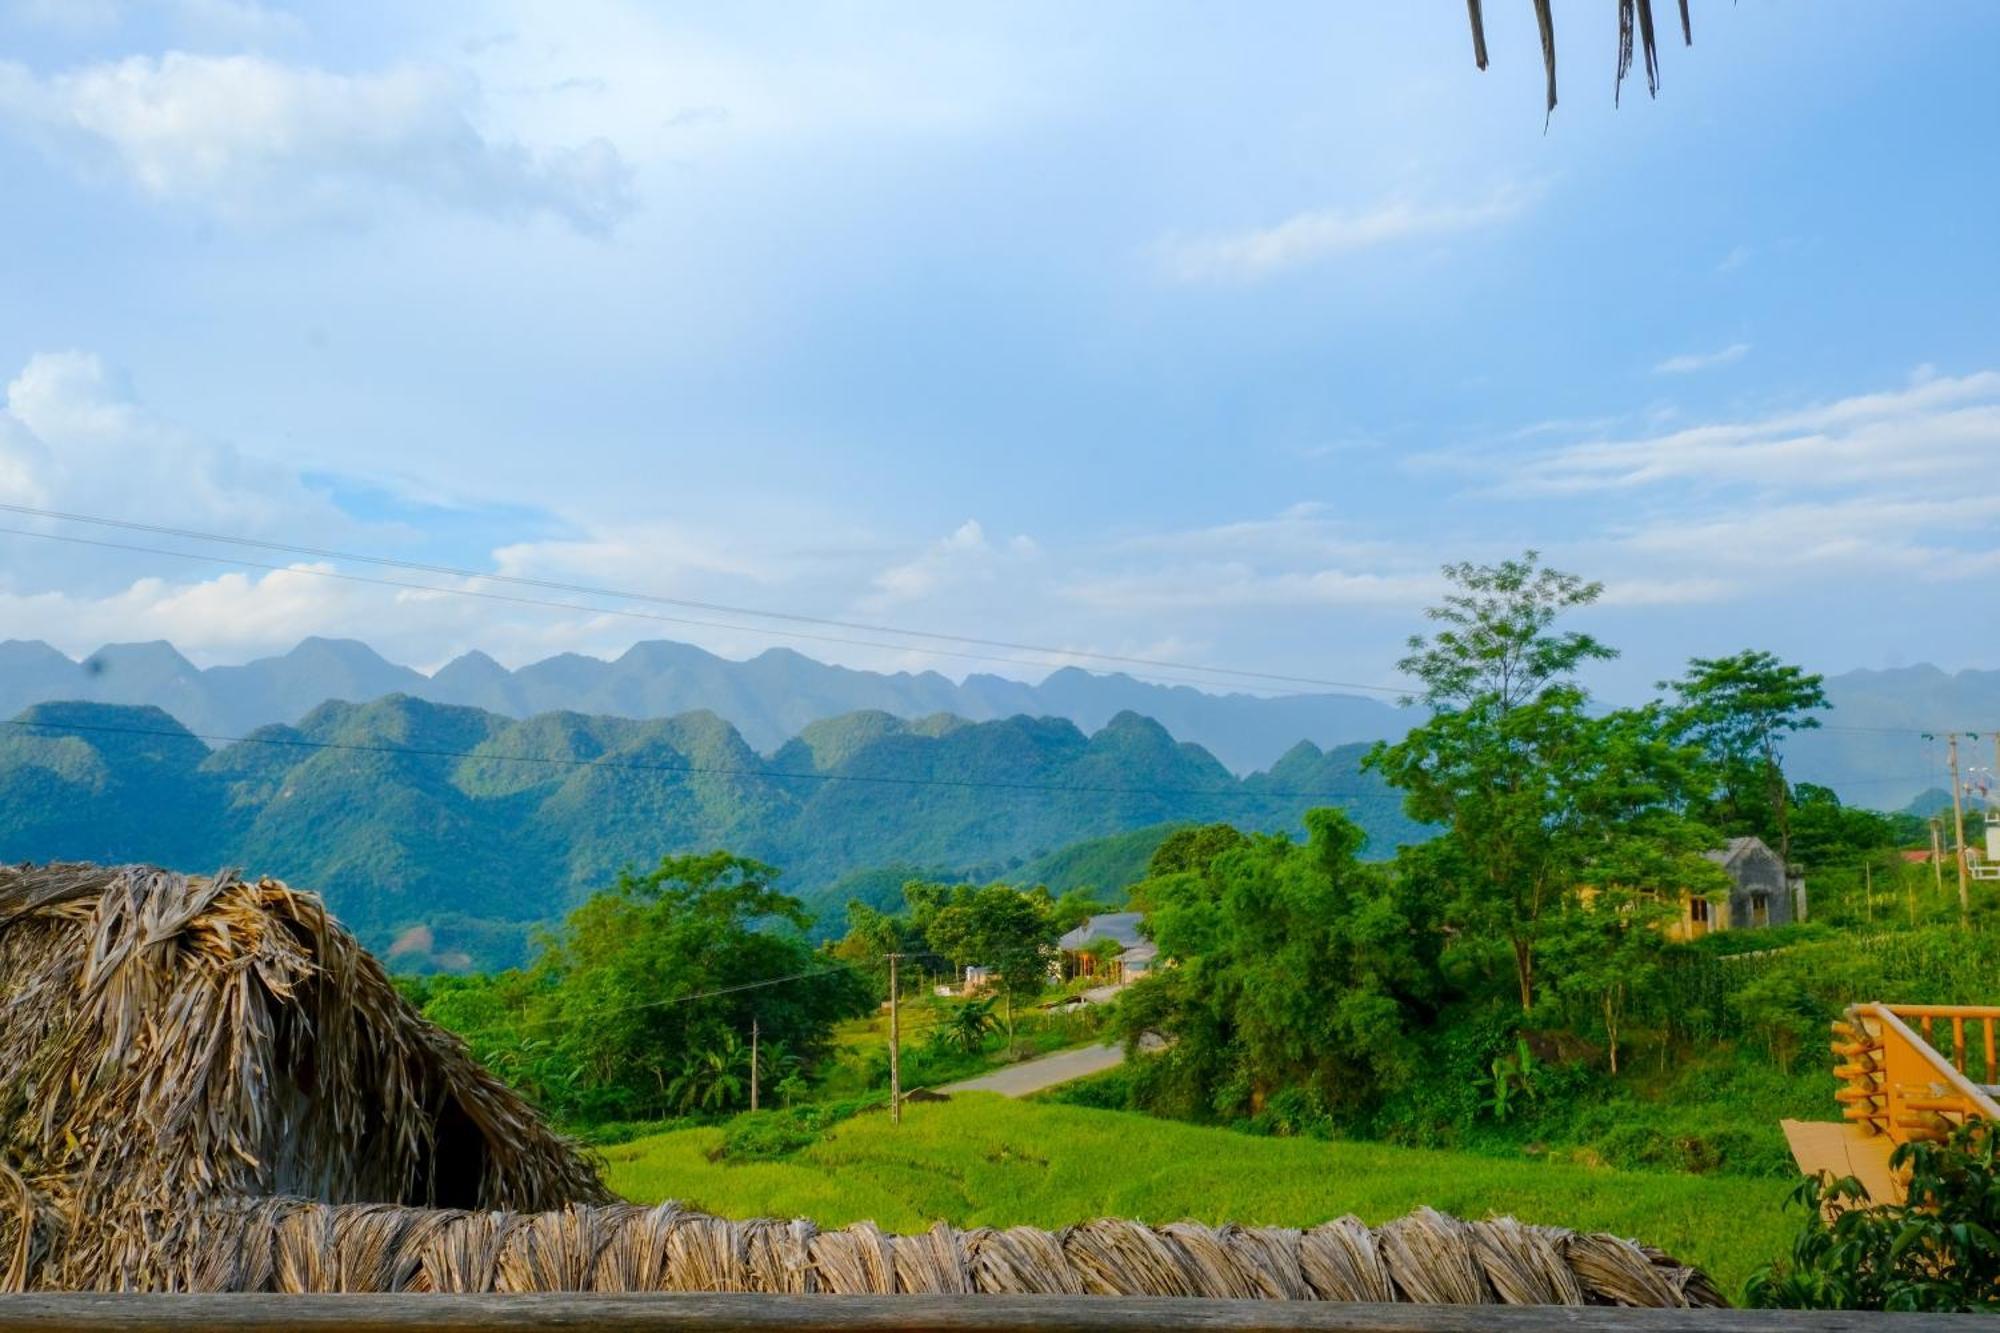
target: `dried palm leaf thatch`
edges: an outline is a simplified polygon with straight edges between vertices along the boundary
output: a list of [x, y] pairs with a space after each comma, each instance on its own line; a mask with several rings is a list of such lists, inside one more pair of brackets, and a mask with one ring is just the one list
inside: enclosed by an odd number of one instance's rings
[[189, 1289], [282, 1291], [675, 1292], [752, 1291], [849, 1294], [1090, 1294], [1421, 1303], [1718, 1306], [1725, 1303], [1701, 1275], [1630, 1241], [1523, 1225], [1506, 1218], [1470, 1224], [1427, 1209], [1373, 1230], [1350, 1218], [1307, 1231], [1100, 1219], [1054, 1233], [1033, 1228], [958, 1230], [941, 1224], [915, 1235], [887, 1235], [867, 1222], [823, 1233], [808, 1221], [725, 1220], [670, 1204], [655, 1208], [577, 1205], [538, 1214], [433, 1210], [396, 1206], [271, 1201], [208, 1209], [200, 1225], [178, 1229], [172, 1271], [187, 1273]]
[[[1619, 33], [1614, 95], [1616, 105], [1633, 61], [1636, 35], [1638, 48], [1642, 53], [1649, 95], [1656, 95], [1659, 87], [1659, 66], [1652, 0], [1618, 0]], [[1539, 36], [1546, 81], [1546, 112], [1552, 113], [1557, 104], [1556, 53], [1551, 0], [1532, 0]], [[1485, 70], [1489, 63], [1484, 21], [1484, 0], [1466, 0], [1477, 69]], [[1684, 45], [1692, 45], [1690, 0], [1679, 0], [1678, 9]]]
[[[519, 1097], [476, 1063], [459, 1040], [426, 1021], [396, 993], [378, 964], [327, 913], [318, 899], [272, 880], [184, 876], [147, 867], [0, 866], [0, 1163], [0, 1211], [18, 1178], [35, 1182], [35, 1225], [5, 1224], [14, 1264], [0, 1261], [0, 1285], [22, 1286], [20, 1254], [40, 1246], [42, 1279], [118, 1289], [192, 1285], [196, 1276], [163, 1261], [207, 1203], [283, 1196], [322, 1202], [547, 1209], [608, 1200], [593, 1168]], [[269, 1220], [283, 1283], [325, 1290], [326, 1274], [305, 1267], [337, 1252], [367, 1265], [377, 1251], [397, 1249], [398, 1212], [346, 1222], [352, 1233], [323, 1244], [321, 1215], [297, 1207]]]

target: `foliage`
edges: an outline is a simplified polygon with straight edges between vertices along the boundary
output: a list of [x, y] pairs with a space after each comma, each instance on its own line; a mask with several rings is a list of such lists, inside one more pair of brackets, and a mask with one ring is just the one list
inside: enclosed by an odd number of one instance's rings
[[1682, 679], [1659, 684], [1676, 695], [1679, 726], [1705, 753], [1719, 779], [1719, 790], [1711, 797], [1718, 823], [1731, 833], [1753, 832], [1772, 841], [1788, 864], [1791, 859], [1790, 793], [1782, 771], [1781, 746], [1787, 734], [1820, 726], [1814, 712], [1828, 707], [1821, 677], [1784, 662], [1769, 652], [1750, 650], [1718, 659], [1693, 659]]
[[995, 999], [970, 999], [947, 1009], [945, 1017], [931, 1029], [931, 1041], [938, 1046], [969, 1053], [976, 1053], [984, 1048], [987, 1038], [999, 1025], [994, 1013]]
[[[100, 704], [41, 705], [32, 717], [80, 730], [63, 735], [0, 727], [0, 860], [148, 861], [193, 870], [240, 864], [324, 893], [337, 916], [398, 971], [468, 971], [524, 966], [533, 956], [532, 928], [552, 924], [628, 866], [722, 846], [787, 869], [786, 885], [834, 936], [850, 898], [899, 912], [898, 891], [910, 878], [1022, 881], [1116, 893], [1152, 847], [1107, 847], [1084, 868], [1041, 857], [1079, 842], [1213, 816], [1219, 799], [1250, 828], [1293, 828], [1308, 804], [1299, 791], [1356, 791], [1350, 812], [1370, 833], [1375, 856], [1422, 836], [1380, 779], [1358, 771], [1359, 749], [1312, 750], [1300, 771], [1240, 779], [1201, 747], [1180, 743], [1156, 722], [1125, 713], [1089, 736], [1064, 719], [1016, 717], [976, 723], [905, 722], [876, 713], [814, 726], [849, 733], [836, 743], [795, 741], [767, 758], [712, 713], [651, 720], [549, 713], [524, 719], [394, 695], [365, 703], [327, 702], [283, 731], [296, 746], [248, 742], [211, 749], [159, 710]], [[1045, 787], [1077, 789], [1069, 799], [1052, 799]]]
[[992, 985], [1002, 1002], [1010, 1043], [1015, 1031], [1015, 1010], [1020, 1002], [1045, 990], [1056, 959], [1056, 942], [1067, 921], [1077, 920], [1091, 908], [1087, 901], [1068, 896], [1058, 904], [1043, 887], [1025, 892], [1011, 885], [998, 883], [980, 887], [970, 885], [914, 884], [905, 887], [910, 916], [896, 928], [920, 934], [931, 950], [961, 968], [976, 966], [988, 969]]
[[813, 951], [800, 932], [805, 917], [798, 902], [769, 886], [775, 872], [755, 861], [718, 851], [704, 856], [668, 857], [646, 875], [625, 874], [570, 915], [531, 970], [478, 979], [441, 979], [431, 982], [426, 1015], [465, 1034], [491, 1067], [566, 1119], [583, 1121], [725, 1111], [748, 1101], [750, 1029], [759, 1028], [767, 1087], [824, 1059], [833, 1023], [870, 1006], [867, 985], [850, 969]]
[[1413, 1075], [1407, 1036], [1435, 998], [1437, 937], [1426, 904], [1393, 875], [1356, 861], [1360, 831], [1337, 810], [1308, 812], [1309, 840], [1304, 846], [1263, 834], [1213, 856], [1202, 869], [1177, 871], [1148, 881], [1142, 888], [1151, 932], [1169, 966], [1125, 993], [1119, 1019], [1129, 1045], [1153, 1030], [1172, 1038], [1162, 1080], [1146, 1094], [1185, 1113], [1255, 1114], [1269, 1095], [1285, 1086], [1302, 1086], [1329, 1108], [1351, 1107]]
[[1892, 1156], [1892, 1169], [1908, 1169], [1907, 1203], [1871, 1201], [1856, 1179], [1810, 1178], [1793, 1191], [1793, 1203], [1805, 1212], [1788, 1261], [1775, 1264], [1752, 1278], [1748, 1291], [1755, 1304], [1787, 1308], [1946, 1312], [2000, 1312], [2000, 1145], [1989, 1126], [1959, 1128], [1948, 1143], [1905, 1143]]
[[1495, 1057], [1490, 1067], [1490, 1075], [1482, 1086], [1489, 1092], [1487, 1107], [1495, 1120], [1505, 1122], [1514, 1111], [1517, 1100], [1532, 1100], [1536, 1095], [1535, 1077], [1538, 1067], [1526, 1038], [1518, 1038], [1515, 1053]]

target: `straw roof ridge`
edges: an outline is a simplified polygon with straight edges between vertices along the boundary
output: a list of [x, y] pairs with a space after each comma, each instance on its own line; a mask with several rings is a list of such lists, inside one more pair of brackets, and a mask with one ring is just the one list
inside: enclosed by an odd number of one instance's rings
[[120, 1285], [151, 1285], [160, 1277], [154, 1259], [215, 1200], [287, 1196], [338, 1204], [544, 1209], [609, 1200], [592, 1164], [469, 1054], [462, 1041], [424, 1019], [315, 895], [228, 871], [194, 877], [144, 866], [45, 865], [0, 866], [0, 1217], [0, 1288], [37, 1253], [46, 1264], [64, 1235], [58, 1270]]
[[941, 1223], [912, 1236], [887, 1234], [868, 1221], [825, 1232], [806, 1219], [728, 1221], [670, 1202], [657, 1207], [580, 1205], [534, 1214], [267, 1200], [216, 1206], [184, 1233], [167, 1285], [197, 1291], [353, 1292], [760, 1292], [803, 1294], [1068, 1294], [1463, 1304], [1615, 1305], [1684, 1308], [1726, 1304], [1705, 1277], [1660, 1253], [1614, 1237], [1528, 1226], [1506, 1217], [1468, 1223], [1426, 1208], [1374, 1229], [1349, 1216], [1308, 1230], [1178, 1222], [1162, 1226], [1105, 1217], [1053, 1232], [1029, 1227], [956, 1229]]

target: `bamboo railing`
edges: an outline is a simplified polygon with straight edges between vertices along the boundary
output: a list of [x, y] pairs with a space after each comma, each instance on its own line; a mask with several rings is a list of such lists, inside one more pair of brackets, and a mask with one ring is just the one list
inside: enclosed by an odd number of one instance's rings
[[2000, 1049], [1996, 1049], [1996, 1025], [2000, 1025], [2000, 1006], [1866, 1004], [1852, 1005], [1834, 1028], [1835, 1075], [1843, 1085], [1835, 1094], [1845, 1117], [1868, 1133], [1885, 1135], [1894, 1143], [1944, 1140], [1955, 1127], [1970, 1121], [2000, 1122], [2000, 1105], [1993, 1094], [2000, 1089]]

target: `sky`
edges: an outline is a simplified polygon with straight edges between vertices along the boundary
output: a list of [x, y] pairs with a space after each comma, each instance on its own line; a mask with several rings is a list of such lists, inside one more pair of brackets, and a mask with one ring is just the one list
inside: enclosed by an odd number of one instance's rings
[[1055, 655], [854, 631], [543, 591], [549, 607], [434, 591], [512, 586], [0, 511], [0, 638], [43, 638], [79, 657], [104, 642], [169, 639], [198, 662], [245, 661], [318, 634], [356, 637], [424, 669], [476, 647], [510, 664], [669, 636], [739, 657], [782, 645], [851, 665], [1038, 676], [1082, 652], [1386, 686], [1448, 563], [1535, 550], [1606, 587], [1582, 622], [1624, 651], [1597, 679], [1608, 698], [1638, 698], [1690, 656], [1764, 647], [1815, 668], [2000, 666], [1989, 609], [2000, 562], [2000, 105], [1989, 79], [2000, 6], [1695, 3], [1693, 47], [1665, 43], [1658, 98], [1631, 80], [1614, 106], [1614, 6], [1557, 0], [1560, 104], [1548, 118], [1529, 3], [1489, 3], [1490, 69], [1475, 69], [1461, 6], [1297, 3], [535, 3], [0, 0], [0, 503], [758, 610], [1060, 649]]

